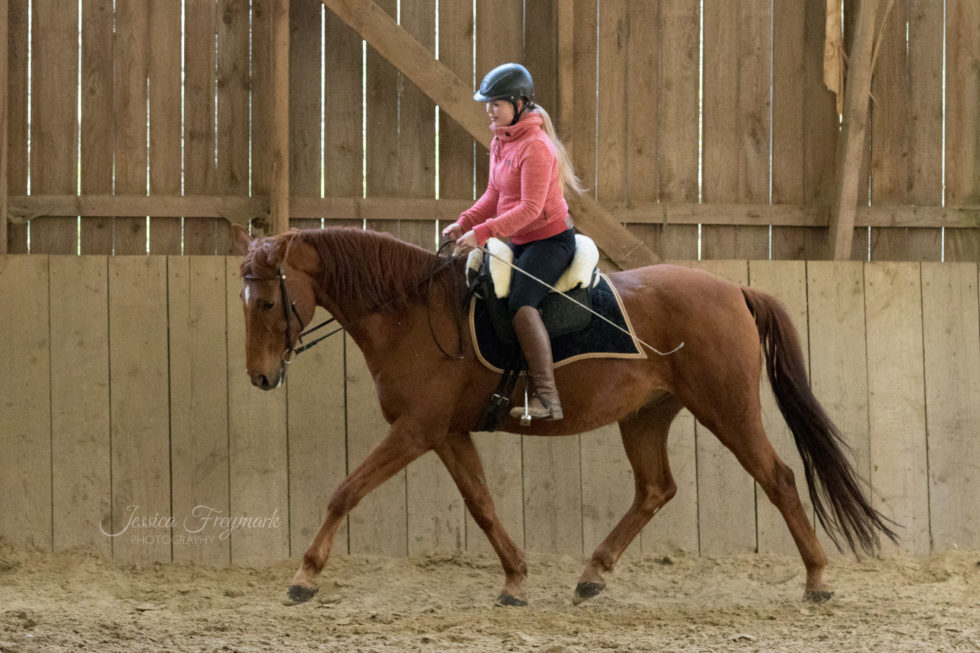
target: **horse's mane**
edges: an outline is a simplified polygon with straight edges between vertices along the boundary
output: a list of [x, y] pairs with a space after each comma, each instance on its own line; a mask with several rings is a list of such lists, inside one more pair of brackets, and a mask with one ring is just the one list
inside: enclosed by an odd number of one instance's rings
[[[389, 234], [350, 227], [335, 227], [324, 229], [295, 230], [255, 242], [242, 261], [241, 273], [263, 278], [274, 278], [283, 257], [287, 255], [294, 239], [311, 246], [322, 261], [322, 277], [319, 281], [333, 298], [344, 303], [355, 303], [367, 310], [397, 309], [423, 299], [429, 291], [428, 276], [441, 265], [436, 255], [422, 248], [397, 239]], [[459, 267], [459, 262], [455, 261], [453, 267]]]

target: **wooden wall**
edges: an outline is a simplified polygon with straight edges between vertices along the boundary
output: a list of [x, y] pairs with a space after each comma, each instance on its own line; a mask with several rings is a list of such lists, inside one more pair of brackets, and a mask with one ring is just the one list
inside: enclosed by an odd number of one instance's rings
[[[377, 4], [466, 83], [477, 82], [492, 66], [511, 59], [525, 62], [535, 75], [540, 103], [551, 111], [586, 184], [602, 204], [663, 259], [821, 259], [829, 257], [826, 231], [833, 191], [838, 122], [833, 97], [822, 84], [825, 2], [576, 0], [447, 2], [378, 0]], [[31, 0], [9, 0], [7, 80], [9, 245], [10, 253], [225, 254], [230, 247], [220, 216], [266, 229], [272, 180], [272, 0], [86, 1]], [[438, 220], [453, 219], [485, 186], [487, 152], [318, 0], [291, 0], [289, 101], [291, 216], [298, 227], [322, 220], [351, 221], [394, 232], [407, 240], [434, 245]], [[873, 88], [874, 97], [853, 255], [858, 260], [980, 261], [980, 123], [975, 112], [980, 91], [980, 9], [974, 0], [896, 2], [888, 16]]]
[[[328, 497], [344, 475], [364, 457], [386, 428], [361, 353], [342, 334], [329, 339], [293, 363], [285, 388], [266, 393], [251, 387], [245, 374], [237, 258], [200, 256], [30, 256], [0, 257], [0, 360], [4, 361], [0, 389], [0, 537], [52, 551], [85, 545], [126, 564], [174, 560], [218, 564], [262, 564], [302, 553], [323, 518]], [[919, 554], [951, 548], [980, 549], [980, 522], [974, 505], [980, 493], [980, 314], [977, 263], [743, 261], [691, 263], [737, 282], [771, 292], [785, 304], [802, 336], [814, 392], [843, 430], [876, 507], [902, 525], [899, 550]], [[476, 435], [498, 511], [516, 541], [531, 551], [589, 555], [631, 502], [632, 482], [615, 425], [569, 438], [538, 438], [486, 433]], [[685, 551], [712, 556], [759, 550], [792, 553], [792, 544], [779, 516], [726, 449], [685, 410], [673, 425], [669, 453], [680, 491], [631, 547], [631, 555]], [[436, 457], [429, 453], [362, 501], [338, 536], [336, 550], [401, 556], [436, 550], [491, 551]], [[790, 435], [763, 382], [764, 421], [776, 449], [803, 477]], [[229, 537], [218, 519], [239, 519]]]

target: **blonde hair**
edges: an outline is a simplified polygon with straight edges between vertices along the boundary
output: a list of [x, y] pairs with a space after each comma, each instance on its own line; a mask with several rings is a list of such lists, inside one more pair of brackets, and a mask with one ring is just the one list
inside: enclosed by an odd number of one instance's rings
[[543, 120], [542, 127], [552, 142], [556, 151], [560, 178], [565, 191], [572, 190], [581, 195], [585, 190], [582, 182], [575, 173], [573, 165], [564, 146], [558, 137], [549, 114], [543, 107], [535, 103], [530, 110], [541, 115]]

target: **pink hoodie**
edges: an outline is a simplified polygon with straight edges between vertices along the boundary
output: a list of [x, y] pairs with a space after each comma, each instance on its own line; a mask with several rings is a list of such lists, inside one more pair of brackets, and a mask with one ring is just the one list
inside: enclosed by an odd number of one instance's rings
[[509, 237], [514, 244], [523, 244], [557, 235], [567, 228], [568, 207], [563, 196], [563, 188], [559, 175], [557, 156], [550, 138], [541, 127], [543, 120], [541, 115], [532, 111], [524, 115], [515, 125], [490, 127], [495, 136], [491, 144], [490, 171], [487, 189], [471, 208], [461, 214], [457, 221], [464, 233], [472, 228], [481, 246], [491, 237]]

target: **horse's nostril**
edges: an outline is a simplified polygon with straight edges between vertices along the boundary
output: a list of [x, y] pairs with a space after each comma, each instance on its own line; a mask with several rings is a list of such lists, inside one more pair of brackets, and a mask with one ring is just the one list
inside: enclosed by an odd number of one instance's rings
[[268, 389], [270, 386], [269, 381], [266, 375], [262, 374], [257, 374], [252, 377], [252, 381], [253, 385], [261, 389]]

